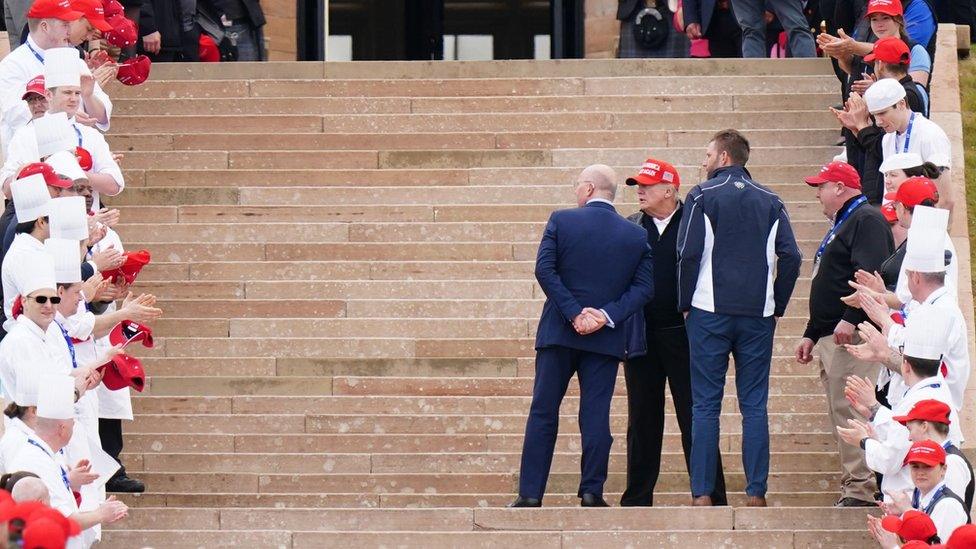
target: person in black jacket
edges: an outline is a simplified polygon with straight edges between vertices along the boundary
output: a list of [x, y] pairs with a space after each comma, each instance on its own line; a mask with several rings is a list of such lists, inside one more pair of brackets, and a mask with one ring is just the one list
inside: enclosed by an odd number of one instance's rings
[[266, 22], [259, 0], [198, 0], [198, 9], [214, 20], [222, 23], [224, 31], [237, 48], [237, 61], [262, 61], [267, 60], [263, 42], [263, 27]]
[[[627, 485], [621, 499], [621, 506], [651, 506], [660, 469], [665, 420], [665, 384], [669, 385], [680, 431], [686, 466], [690, 471], [692, 408], [689, 349], [684, 317], [677, 309], [677, 235], [683, 209], [677, 194], [680, 183], [679, 175], [670, 163], [648, 158], [637, 175], [626, 180], [627, 185], [636, 187], [641, 210], [627, 218], [646, 229], [652, 253], [655, 294], [643, 311], [647, 348], [652, 351], [643, 356], [627, 359], [624, 366], [628, 400], [627, 461]], [[717, 462], [715, 490], [710, 494], [715, 505], [727, 505], [725, 485], [720, 456]]]
[[145, 0], [140, 10], [139, 23], [139, 33], [142, 39], [138, 45], [139, 53], [145, 54], [154, 62], [169, 62], [194, 60], [190, 54], [197, 45], [187, 44], [186, 37], [183, 31], [183, 7], [182, 2], [173, 0]]

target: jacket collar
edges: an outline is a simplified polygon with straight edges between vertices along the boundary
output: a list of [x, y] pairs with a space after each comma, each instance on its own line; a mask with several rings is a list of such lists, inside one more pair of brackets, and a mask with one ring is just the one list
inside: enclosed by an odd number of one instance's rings
[[734, 176], [745, 177], [752, 180], [751, 175], [747, 169], [744, 166], [734, 165], [727, 166], [718, 168], [709, 174], [709, 179], [713, 179], [722, 176]]
[[24, 314], [21, 314], [15, 321], [24, 326], [26, 330], [42, 340], [46, 340], [46, 331], [41, 329], [41, 328]]
[[613, 205], [608, 201], [604, 199], [599, 198], [595, 198], [589, 200], [583, 207], [596, 207], [612, 211], [616, 211]]

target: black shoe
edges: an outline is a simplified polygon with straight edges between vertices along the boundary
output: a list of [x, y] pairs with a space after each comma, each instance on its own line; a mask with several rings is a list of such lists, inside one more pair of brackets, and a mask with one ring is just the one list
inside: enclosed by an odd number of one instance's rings
[[105, 488], [107, 492], [134, 493], [141, 493], [145, 492], [145, 486], [143, 482], [124, 475], [120, 475], [112, 478], [106, 483]]
[[835, 507], [877, 507], [877, 502], [863, 500], [852, 497], [842, 497], [835, 505]]
[[530, 498], [525, 498], [521, 496], [518, 496], [515, 501], [514, 501], [507, 506], [510, 508], [537, 507], [541, 507], [542, 505], [540, 499]]
[[581, 497], [581, 507], [609, 507], [609, 504], [600, 496], [592, 494], [584, 493]]

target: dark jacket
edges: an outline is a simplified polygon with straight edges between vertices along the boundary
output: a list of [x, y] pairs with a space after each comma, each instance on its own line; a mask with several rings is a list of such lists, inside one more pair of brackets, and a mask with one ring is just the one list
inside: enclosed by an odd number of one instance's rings
[[617, 19], [622, 21], [627, 19], [634, 15], [638, 8], [638, 7], [643, 8], [645, 4], [643, 0], [618, 0], [618, 8], [616, 16]]
[[708, 180], [692, 188], [687, 196], [678, 236], [678, 309], [687, 312], [692, 306], [715, 314], [757, 317], [782, 316], [792, 295], [802, 258], [793, 233], [788, 213], [782, 201], [776, 194], [753, 181], [748, 171], [742, 166], [727, 166], [714, 171]]
[[684, 209], [680, 201], [672, 217], [662, 235], [658, 230], [652, 218], [640, 211], [628, 217], [629, 220], [643, 227], [648, 233], [648, 241], [651, 248], [653, 267], [654, 296], [644, 307], [643, 311], [647, 328], [654, 329], [671, 328], [684, 325], [684, 316], [678, 309], [678, 283], [677, 270], [678, 266], [677, 243], [677, 236]]
[[[230, 7], [230, 0], [198, 0], [198, 9], [203, 10], [213, 17], [215, 21], [219, 21], [221, 16], [229, 11]], [[256, 28], [266, 25], [266, 19], [260, 4], [258, 0], [238, 0], [243, 4], [247, 19], [250, 19], [251, 24]]]
[[[547, 296], [537, 330], [536, 349], [558, 346], [622, 358], [626, 358], [627, 334], [627, 320], [644, 306], [653, 296], [653, 281], [651, 254], [645, 230], [621, 217], [610, 204], [592, 201], [584, 207], [557, 211], [550, 216], [539, 247], [535, 272], [536, 278]], [[577, 334], [571, 322], [586, 307], [603, 309], [615, 325], [585, 336]]]
[[[182, 9], [178, 0], [146, 0], [140, 9], [139, 26], [139, 32], [140, 38], [159, 31], [161, 37], [161, 51], [183, 51], [183, 36], [181, 20]], [[138, 42], [138, 49], [142, 51], [142, 41], [141, 38]]]
[[716, 7], [716, 0], [682, 0], [683, 21], [686, 28], [691, 24], [696, 23], [700, 24], [703, 36], [707, 32]]

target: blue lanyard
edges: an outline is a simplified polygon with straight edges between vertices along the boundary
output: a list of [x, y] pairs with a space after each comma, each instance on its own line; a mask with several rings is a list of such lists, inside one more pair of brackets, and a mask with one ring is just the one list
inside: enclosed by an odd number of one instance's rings
[[72, 368], [76, 370], [77, 365], [74, 345], [71, 338], [68, 333], [65, 329], [59, 322], [55, 321], [55, 322], [61, 331], [68, 347], [71, 356]]
[[[909, 150], [909, 145], [916, 113], [912, 111], [909, 121], [905, 134], [905, 141], [903, 147], [902, 153], [907, 153]], [[898, 152], [897, 140], [899, 140], [896, 133], [895, 140], [895, 152]]]
[[832, 240], [838, 229], [856, 209], [867, 202], [867, 197], [863, 195], [848, 206], [848, 207], [842, 214], [828, 232], [822, 241], [815, 255], [815, 262], [818, 264], [824, 251], [827, 246]]
[[29, 42], [25, 42], [25, 43], [37, 60], [41, 62], [43, 65], [44, 61], [44, 57], [37, 51], [31, 46]]
[[82, 135], [79, 129], [76, 124], [73, 123], [72, 126], [76, 134], [78, 141], [78, 147], [82, 147]]
[[36, 441], [32, 439], [28, 438], [27, 441], [28, 443], [33, 445], [38, 448], [54, 461], [56, 465], [58, 465], [64, 484], [70, 493], [73, 493], [70, 484], [67, 474], [62, 466], [58, 464], [53, 455], [48, 452], [45, 448]]
[[[941, 486], [933, 496], [930, 502], [923, 511], [930, 516], [935, 506], [942, 498], [946, 489], [945, 485]], [[917, 487], [913, 490], [912, 507], [920, 510], [920, 493]]]

